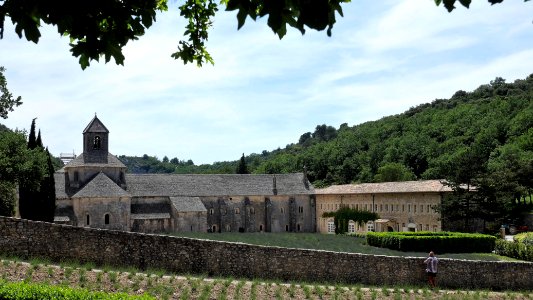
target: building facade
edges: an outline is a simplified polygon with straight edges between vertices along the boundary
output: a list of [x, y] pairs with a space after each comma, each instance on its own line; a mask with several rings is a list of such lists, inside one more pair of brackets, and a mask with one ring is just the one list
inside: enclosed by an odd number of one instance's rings
[[143, 232], [181, 232], [185, 231], [214, 232], [316, 232], [316, 214], [314, 190], [304, 173], [263, 175], [239, 174], [206, 175], [158, 174], [126, 174], [126, 166], [115, 156], [109, 153], [109, 132], [102, 122], [95, 116], [83, 132], [83, 152], [71, 161], [55, 174], [56, 188], [56, 222], [80, 226]]
[[322, 217], [325, 212], [333, 212], [344, 206], [356, 209], [369, 211], [377, 213], [380, 218], [372, 222], [361, 224], [351, 221], [348, 228], [350, 232], [385, 231], [442, 231], [440, 215], [435, 209], [441, 202], [446, 193], [451, 193], [452, 189], [444, 184], [439, 180], [426, 180], [422, 181], [392, 182], [337, 185], [322, 189], [316, 189], [317, 225], [318, 233], [335, 233], [333, 217]]

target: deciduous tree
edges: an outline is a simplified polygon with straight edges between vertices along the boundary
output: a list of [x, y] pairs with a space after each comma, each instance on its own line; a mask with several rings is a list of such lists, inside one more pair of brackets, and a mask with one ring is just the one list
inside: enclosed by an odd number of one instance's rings
[[[0, 115], [3, 119], [7, 118], [9, 112], [13, 112], [14, 108], [22, 104], [21, 98], [20, 96], [15, 98], [13, 96], [9, 91], [7, 87], [7, 81], [4, 75], [5, 69], [4, 67], [0, 66]], [[0, 26], [2, 22], [1, 4], [0, 7]], [[1, 26], [0, 31], [1, 33]]]
[[[122, 49], [129, 41], [136, 40], [155, 22], [157, 13], [168, 9], [168, 0], [145, 1], [141, 0], [116, 0], [72, 1], [68, 2], [58, 1], [36, 1], [2, 0], [0, 4], [0, 39], [3, 35], [5, 18], [9, 17], [15, 25], [15, 31], [20, 37], [24, 36], [29, 41], [37, 43], [41, 36], [39, 28], [42, 23], [56, 26], [59, 34], [69, 36], [71, 40], [71, 51], [74, 56], [79, 58], [80, 65], [84, 70], [92, 60], [98, 60], [103, 57], [107, 63], [112, 57], [117, 64], [124, 64]], [[337, 16], [343, 16], [342, 5], [351, 0], [299, 0], [277, 1], [245, 0], [222, 0], [220, 4], [230, 11], [237, 11], [237, 20], [238, 28], [242, 27], [248, 17], [252, 19], [267, 18], [267, 24], [281, 39], [287, 32], [287, 27], [294, 27], [303, 34], [307, 28], [315, 30], [323, 30], [327, 28], [327, 34], [330, 35]], [[184, 39], [178, 42], [178, 51], [170, 55], [187, 63], [195, 63], [200, 66], [205, 63], [214, 63], [205, 46], [212, 20], [219, 8], [214, 0], [185, 0], [179, 3], [180, 15], [186, 19]], [[455, 7], [456, 0], [434, 0], [437, 5], [443, 4], [448, 11], [452, 11]], [[468, 7], [472, 0], [458, 0], [463, 6]], [[504, 0], [487, 0], [494, 5]]]

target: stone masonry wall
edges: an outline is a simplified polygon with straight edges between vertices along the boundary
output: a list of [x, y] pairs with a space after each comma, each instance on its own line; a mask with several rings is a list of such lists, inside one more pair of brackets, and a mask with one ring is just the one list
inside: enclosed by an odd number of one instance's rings
[[[93, 262], [99, 265], [110, 265], [133, 266], [141, 269], [154, 268], [180, 273], [206, 274], [212, 276], [224, 276], [289, 280], [294, 281], [356, 283], [378, 285], [424, 285], [426, 280], [422, 257], [393, 257], [323, 251], [303, 250], [274, 247], [255, 246], [241, 243], [231, 243], [156, 235], [77, 227], [11, 218], [0, 217], [0, 252], [5, 255], [14, 255], [25, 258], [34, 256], [48, 258], [54, 261], [75, 260], [82, 262]], [[533, 263], [517, 262], [493, 262], [440, 259], [438, 281], [439, 287], [454, 288], [479, 288], [517, 290], [531, 290], [533, 286]]]

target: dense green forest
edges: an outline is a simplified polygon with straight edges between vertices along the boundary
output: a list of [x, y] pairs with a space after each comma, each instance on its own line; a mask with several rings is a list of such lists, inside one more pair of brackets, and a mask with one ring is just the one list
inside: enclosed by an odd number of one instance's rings
[[[414, 107], [403, 113], [350, 127], [345, 122], [338, 129], [327, 125], [317, 125], [315, 131], [302, 134], [297, 143], [290, 144], [283, 149], [250, 154], [244, 158], [251, 173], [278, 173], [301, 172], [306, 168], [309, 179], [318, 187], [336, 184], [417, 179], [440, 179], [455, 176], [458, 161], [474, 154], [475, 164], [480, 168], [499, 169], [511, 164], [532, 162], [533, 154], [533, 74], [527, 78], [510, 83], [499, 77], [471, 92], [459, 90], [449, 99], [437, 99], [432, 102]], [[119, 157], [133, 173], [236, 173], [239, 160], [197, 166], [190, 160], [169, 159], [165, 157], [161, 160], [155, 157], [145, 155], [141, 157]]]

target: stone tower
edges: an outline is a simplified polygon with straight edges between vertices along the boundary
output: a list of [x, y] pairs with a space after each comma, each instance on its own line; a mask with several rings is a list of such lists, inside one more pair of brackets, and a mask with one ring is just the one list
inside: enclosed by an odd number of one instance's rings
[[95, 116], [92, 121], [86, 127], [83, 132], [83, 158], [86, 163], [102, 163], [104, 164], [108, 162], [109, 138], [109, 131], [101, 121]]
[[65, 173], [65, 190], [69, 196], [74, 195], [100, 173], [104, 174], [108, 177], [120, 187], [125, 190], [126, 188], [125, 176], [126, 166], [113, 155], [109, 153], [109, 131], [96, 115], [83, 131], [83, 153], [69, 163], [64, 167]]

